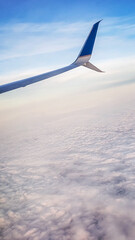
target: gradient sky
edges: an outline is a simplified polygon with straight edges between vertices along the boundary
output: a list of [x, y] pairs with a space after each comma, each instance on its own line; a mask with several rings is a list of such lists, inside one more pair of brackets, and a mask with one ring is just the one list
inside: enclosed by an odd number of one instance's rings
[[[116, 88], [116, 82], [122, 81], [124, 85], [128, 83], [133, 84], [134, 68], [133, 70], [135, 51], [134, 45], [135, 41], [135, 18], [134, 11], [135, 5], [134, 1], [119, 1], [84, 1], [69, 1], [65, 3], [64, 1], [37, 1], [35, 0], [14, 1], [0, 1], [0, 36], [1, 40], [0, 49], [0, 84], [10, 82], [38, 74], [70, 64], [75, 59], [91, 28], [92, 24], [101, 19], [103, 19], [100, 25], [92, 58], [93, 63], [106, 72], [104, 75], [92, 72], [91, 70], [81, 68], [32, 86], [1, 95], [1, 108], [9, 107], [14, 107], [19, 104], [23, 104], [34, 100], [39, 101], [51, 101], [51, 103], [57, 99], [63, 99], [70, 102], [71, 96], [78, 96], [78, 100], [81, 94], [87, 95], [87, 89], [96, 89], [103, 88], [103, 83], [112, 84], [114, 80]], [[78, 101], [78, 106], [81, 104]]]

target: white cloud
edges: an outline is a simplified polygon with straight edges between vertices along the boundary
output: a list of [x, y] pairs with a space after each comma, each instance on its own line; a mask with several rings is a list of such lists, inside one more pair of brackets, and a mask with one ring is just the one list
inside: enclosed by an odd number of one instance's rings
[[[62, 51], [68, 49], [72, 49], [76, 47], [79, 48], [81, 41], [83, 42], [90, 29], [92, 22], [81, 22], [69, 23], [60, 22], [56, 23], [46, 23], [42, 24], [26, 23], [18, 23], [11, 25], [12, 24], [1, 26], [1, 60], [4, 59], [19, 57], [35, 55], [42, 54], [50, 52]], [[127, 17], [123, 22], [123, 18], [109, 18], [104, 20], [101, 24], [99, 32], [101, 45], [102, 44], [111, 48], [111, 51], [115, 51], [114, 46], [118, 51], [118, 53], [121, 52], [121, 44], [127, 44], [128, 49], [133, 42], [130, 38], [131, 33], [133, 36], [134, 23], [129, 25], [129, 20]], [[127, 52], [127, 49], [124, 49], [124, 53]], [[102, 52], [106, 52], [103, 49]], [[109, 45], [111, 41], [111, 46]], [[113, 44], [116, 43], [116, 45]], [[134, 49], [131, 50], [134, 51]]]
[[[0, 147], [2, 165], [4, 168], [0, 175], [1, 181], [1, 195], [6, 201], [1, 202], [2, 208], [0, 224], [2, 228], [2, 239], [6, 240], [12, 237], [14, 239], [23, 239], [27, 238], [32, 239], [71, 239], [76, 240], [91, 239], [95, 240], [101, 237], [103, 240], [112, 239], [134, 239], [134, 225], [135, 219], [133, 210], [135, 206], [134, 201], [134, 145], [135, 141], [134, 136], [134, 112], [128, 109], [126, 104], [125, 108], [119, 112], [117, 108], [111, 114], [105, 109], [99, 112], [99, 108], [89, 111], [87, 110], [69, 115], [68, 113], [63, 117], [47, 120], [43, 117], [42, 112], [38, 120], [33, 116], [26, 116], [23, 126], [18, 116], [15, 122], [11, 119], [12, 130], [7, 122], [3, 134], [1, 130], [1, 141], [4, 145]], [[32, 124], [28, 124], [29, 120]]]
[[80, 33], [84, 31], [84, 30], [88, 25], [88, 23], [70, 23], [72, 24], [60, 23], [40, 24], [22, 23], [18, 24], [17, 22], [17, 24], [6, 26], [1, 28], [1, 37], [2, 41], [3, 49], [1, 45], [1, 48], [2, 53], [1, 56], [1, 60], [12, 58], [28, 56], [36, 55], [53, 52], [61, 51], [74, 48], [74, 47], [78, 47], [80, 40], [74, 35], [78, 34], [78, 29]]

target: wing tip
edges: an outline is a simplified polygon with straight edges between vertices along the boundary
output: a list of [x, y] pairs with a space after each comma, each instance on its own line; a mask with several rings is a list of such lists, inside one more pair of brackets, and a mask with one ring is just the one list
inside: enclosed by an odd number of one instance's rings
[[99, 23], [104, 20], [102, 19], [97, 22], [98, 23]]

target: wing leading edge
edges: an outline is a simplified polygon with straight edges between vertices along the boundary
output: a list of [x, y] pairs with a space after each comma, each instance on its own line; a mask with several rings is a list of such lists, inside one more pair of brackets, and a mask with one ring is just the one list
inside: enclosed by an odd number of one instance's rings
[[70, 65], [53, 71], [45, 73], [39, 75], [24, 79], [2, 85], [0, 85], [0, 94], [20, 88], [49, 78], [55, 76], [73, 69], [80, 66], [84, 66], [93, 70], [100, 72], [103, 72], [89, 62], [89, 60], [91, 56], [95, 40], [98, 28], [100, 21], [93, 25], [92, 29], [79, 55], [75, 61]]

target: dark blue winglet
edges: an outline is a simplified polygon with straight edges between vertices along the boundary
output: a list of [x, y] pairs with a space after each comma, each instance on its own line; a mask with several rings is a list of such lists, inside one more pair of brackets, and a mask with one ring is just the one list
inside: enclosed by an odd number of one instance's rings
[[92, 52], [96, 36], [98, 28], [99, 23], [103, 20], [101, 20], [99, 21], [93, 25], [92, 29], [89, 35], [88, 36], [88, 37], [85, 42], [83, 48], [82, 48], [80, 53], [78, 57], [78, 58], [84, 56], [93, 54], [92, 53]]

